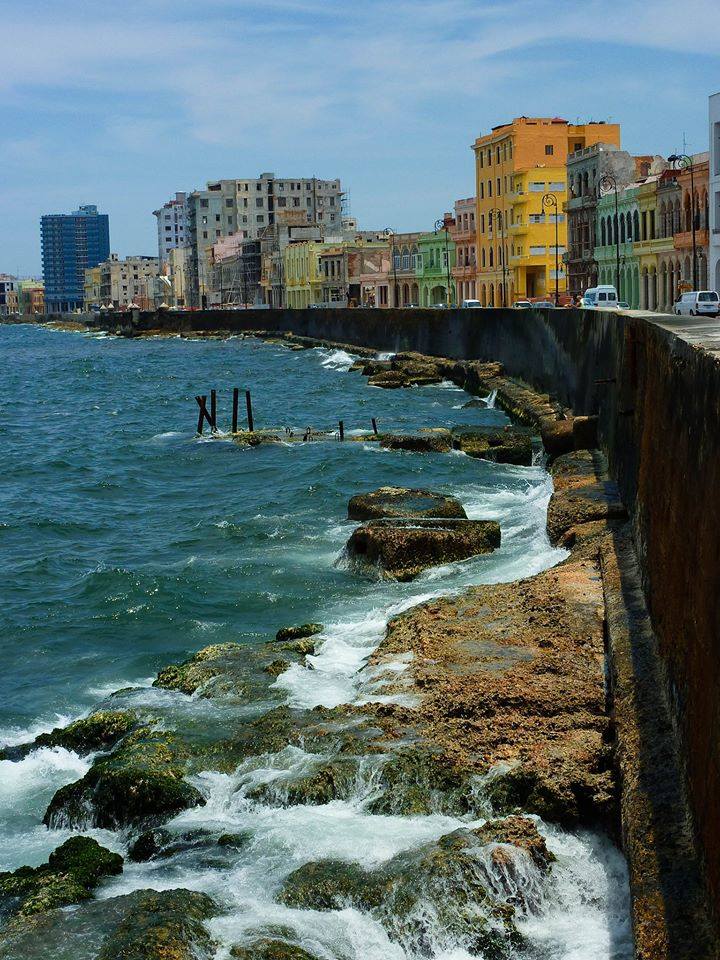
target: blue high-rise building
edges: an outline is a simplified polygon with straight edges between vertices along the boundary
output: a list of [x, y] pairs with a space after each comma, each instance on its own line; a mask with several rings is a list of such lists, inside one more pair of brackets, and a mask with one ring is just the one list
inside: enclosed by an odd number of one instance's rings
[[41, 217], [41, 241], [46, 310], [50, 313], [71, 311], [83, 305], [84, 270], [98, 265], [109, 257], [109, 219], [107, 214], [99, 214], [96, 205], [83, 205], [74, 213], [46, 215]]

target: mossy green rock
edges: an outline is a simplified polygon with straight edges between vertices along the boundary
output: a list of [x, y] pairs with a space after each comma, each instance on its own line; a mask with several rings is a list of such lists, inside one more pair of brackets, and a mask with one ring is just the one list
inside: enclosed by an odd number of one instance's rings
[[290, 662], [281, 658], [279, 658], [267, 664], [263, 669], [263, 671], [272, 677], [278, 677], [290, 667]]
[[371, 492], [353, 496], [348, 503], [348, 519], [360, 521], [398, 517], [406, 518], [419, 517], [443, 517], [461, 519], [467, 519], [467, 515], [462, 505], [456, 498], [423, 489], [385, 486]]
[[368, 911], [384, 925], [389, 936], [410, 953], [423, 953], [430, 940], [446, 950], [461, 945], [471, 953], [499, 960], [515, 955], [522, 941], [514, 925], [514, 904], [523, 904], [523, 872], [513, 868], [516, 858], [530, 857], [539, 875], [529, 882], [530, 888], [549, 867], [552, 858], [532, 821], [525, 818], [508, 818], [508, 821], [496, 821], [476, 830], [461, 829], [440, 838], [436, 841], [398, 855], [376, 870], [366, 871], [356, 865], [331, 860], [307, 864], [292, 873], [287, 879], [280, 898], [286, 905], [298, 908], [328, 910], [350, 907]]
[[258, 786], [248, 793], [248, 798], [268, 804], [293, 805], [323, 805], [337, 799], [349, 799], [355, 785], [357, 773], [357, 760], [350, 758], [341, 758], [321, 764], [313, 773], [298, 779], [289, 781], [277, 780]]
[[187, 759], [183, 746], [175, 741], [171, 734], [141, 728], [127, 737], [116, 751], [108, 756], [97, 759], [82, 779], [57, 791], [45, 814], [44, 823], [51, 827], [81, 827], [87, 824], [110, 829], [163, 821], [190, 807], [204, 804], [205, 800], [197, 789], [183, 779], [187, 766]]
[[532, 436], [530, 431], [519, 428], [467, 427], [457, 427], [452, 430], [454, 448], [462, 451], [471, 456], [499, 463], [519, 465], [532, 465]]
[[121, 873], [123, 866], [123, 858], [101, 846], [92, 838], [79, 836], [70, 838], [50, 855], [48, 863], [37, 867], [22, 867], [13, 872], [0, 873], [0, 897], [2, 901], [1, 914], [25, 917], [59, 907], [81, 902], [92, 897], [92, 891], [103, 878]]
[[379, 778], [383, 793], [371, 802], [368, 809], [371, 813], [412, 816], [439, 813], [458, 816], [470, 812], [476, 812], [477, 802], [470, 777], [442, 759], [419, 749], [406, 749], [391, 755], [382, 767]]
[[108, 750], [131, 731], [137, 724], [136, 715], [130, 711], [100, 711], [73, 722], [65, 727], [58, 727], [47, 733], [40, 734], [32, 743], [24, 744], [0, 751], [0, 759], [19, 760], [35, 749], [43, 747], [48, 748], [62, 747], [82, 755], [98, 751]]
[[277, 631], [275, 641], [284, 643], [308, 638], [321, 633], [324, 629], [324, 625], [320, 623], [308, 623], [300, 625], [284, 627]]
[[186, 661], [176, 665], [169, 665], [160, 671], [153, 685], [164, 689], [175, 690], [188, 695], [192, 695], [208, 685], [216, 678], [224, 678], [237, 673], [247, 651], [242, 645], [231, 642], [208, 646], [199, 651]]
[[248, 946], [235, 946], [230, 952], [230, 956], [239, 960], [317, 960], [317, 957], [309, 953], [300, 947], [280, 940], [268, 939], [262, 939]]
[[215, 903], [206, 894], [181, 889], [158, 892], [149, 890], [139, 891], [134, 895], [135, 900], [124, 918], [104, 943], [96, 960], [201, 960], [214, 956], [215, 946], [204, 922], [218, 913]]

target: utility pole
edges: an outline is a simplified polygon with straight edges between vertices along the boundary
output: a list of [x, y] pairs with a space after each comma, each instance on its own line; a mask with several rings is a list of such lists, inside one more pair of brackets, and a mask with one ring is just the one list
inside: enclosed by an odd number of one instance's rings
[[559, 307], [559, 240], [558, 217], [558, 200], [556, 194], [548, 193], [543, 196], [542, 201], [543, 207], [554, 209], [555, 227], [555, 306]]
[[[694, 166], [692, 157], [684, 153], [682, 154], [675, 154], [668, 157], [668, 161], [675, 165], [679, 165], [690, 171], [691, 191], [691, 205], [690, 203], [691, 217], [692, 249], [692, 262], [693, 290], [698, 290], [697, 250], [696, 233], [696, 210], [694, 180]], [[683, 134], [683, 142], [685, 142], [685, 138]]]

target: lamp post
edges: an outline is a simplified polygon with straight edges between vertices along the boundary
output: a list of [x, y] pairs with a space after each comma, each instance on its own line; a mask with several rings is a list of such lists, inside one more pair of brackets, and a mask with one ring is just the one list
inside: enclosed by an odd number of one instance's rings
[[449, 247], [449, 224], [446, 218], [440, 218], [435, 222], [434, 229], [435, 235], [440, 230], [445, 230], [445, 253], [447, 281], [446, 292], [446, 305], [449, 309], [451, 302], [451, 281], [450, 270]]
[[558, 218], [558, 202], [556, 194], [548, 193], [543, 196], [541, 206], [554, 209], [555, 227], [555, 306], [559, 307], [559, 249]]
[[505, 220], [503, 212], [498, 208], [492, 208], [488, 211], [489, 223], [492, 228], [492, 219], [494, 214], [499, 227], [500, 241], [500, 255], [502, 282], [501, 283], [501, 308], [507, 306], [507, 268], [505, 252], [505, 237], [504, 226]]
[[394, 251], [394, 241], [395, 229], [387, 227], [384, 231], [385, 236], [389, 239], [390, 243], [391, 259], [393, 274], [393, 306], [397, 307], [397, 270]]
[[615, 208], [614, 219], [614, 229], [616, 252], [616, 289], [619, 302], [622, 298], [621, 294], [620, 271], [620, 235], [618, 205], [618, 186], [616, 178], [611, 174], [606, 173], [598, 180], [598, 196], [601, 198], [603, 189], [613, 189], [614, 193], [614, 204]]
[[691, 192], [691, 222], [692, 244], [692, 259], [693, 289], [698, 290], [697, 263], [696, 224], [696, 211], [694, 181], [694, 166], [692, 157], [685, 154], [675, 154], [668, 157], [668, 161], [673, 164], [690, 170]]

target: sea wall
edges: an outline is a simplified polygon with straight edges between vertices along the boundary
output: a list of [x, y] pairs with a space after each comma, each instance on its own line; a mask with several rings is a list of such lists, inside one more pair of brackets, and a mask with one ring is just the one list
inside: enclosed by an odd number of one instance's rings
[[[451, 358], [501, 361], [508, 373], [548, 392], [577, 414], [598, 414], [600, 441], [631, 517], [642, 582], [658, 642], [686, 766], [690, 800], [716, 914], [720, 912], [720, 717], [720, 342], [705, 341], [713, 329], [687, 319], [581, 311], [311, 310], [297, 311], [217, 311], [134, 315], [132, 330], [197, 331], [270, 329], [387, 351], [412, 350]], [[128, 319], [115, 314], [98, 321], [104, 326], [118, 325], [130, 333]]]

